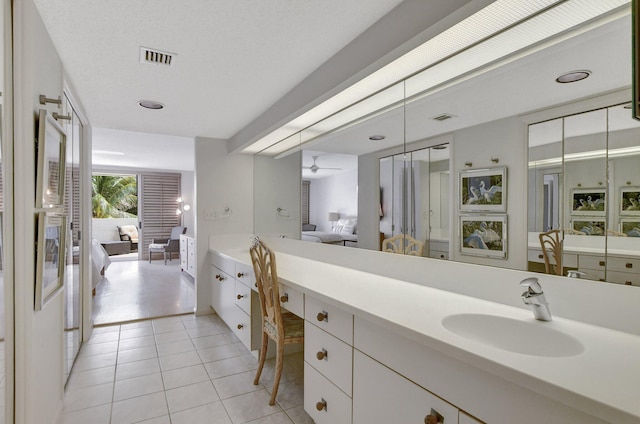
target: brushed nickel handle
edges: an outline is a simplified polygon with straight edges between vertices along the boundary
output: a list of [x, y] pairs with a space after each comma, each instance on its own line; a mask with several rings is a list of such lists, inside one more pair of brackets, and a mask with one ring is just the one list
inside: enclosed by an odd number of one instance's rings
[[633, 264], [631, 263], [626, 263], [625, 266], [627, 268], [633, 268]]
[[326, 410], [327, 408], [327, 404], [326, 400], [322, 399], [321, 401], [316, 403], [316, 409], [319, 411]]
[[328, 358], [328, 353], [326, 349], [322, 349], [322, 350], [317, 352], [316, 357], [318, 360], [322, 360], [326, 358]]
[[238, 300], [240, 300], [245, 297], [244, 295], [240, 294], [238, 294], [237, 297]]
[[241, 277], [245, 276], [245, 273], [239, 272], [238, 271], [237, 276], [239, 278], [243, 278]]
[[605, 261], [599, 261], [599, 266], [605, 266], [606, 262], [605, 264]]
[[283, 304], [284, 303], [288, 302], [289, 298], [288, 294], [286, 292], [285, 294], [281, 296], [280, 300]]
[[328, 321], [328, 312], [324, 311], [317, 313], [317, 320], [321, 322], [324, 321]]
[[243, 324], [238, 324], [237, 327], [238, 330], [242, 330], [244, 326]]

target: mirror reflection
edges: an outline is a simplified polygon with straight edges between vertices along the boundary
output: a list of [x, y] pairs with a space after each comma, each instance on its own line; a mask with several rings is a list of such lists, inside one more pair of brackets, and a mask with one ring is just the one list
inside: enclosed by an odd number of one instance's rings
[[632, 119], [625, 105], [617, 105], [529, 126], [529, 270], [633, 286], [640, 285], [639, 269], [640, 233], [639, 229], [640, 207], [636, 208], [640, 191], [640, 171], [637, 165], [640, 151], [636, 143], [640, 132], [640, 123]]

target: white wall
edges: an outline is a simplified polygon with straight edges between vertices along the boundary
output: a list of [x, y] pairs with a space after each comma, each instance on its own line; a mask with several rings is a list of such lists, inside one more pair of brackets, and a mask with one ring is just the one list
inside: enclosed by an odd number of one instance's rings
[[254, 205], [254, 215], [253, 232], [260, 235], [284, 235], [291, 238], [300, 239], [301, 225], [300, 221], [301, 213], [301, 180], [302, 152], [298, 152], [279, 159], [265, 156], [254, 156], [254, 183], [253, 187]]
[[331, 228], [331, 223], [327, 220], [329, 212], [338, 212], [341, 218], [357, 216], [358, 212], [358, 183], [357, 170], [355, 170], [320, 179], [312, 179], [310, 185], [310, 223], [317, 225], [316, 230], [328, 232]]
[[[454, 203], [455, 218], [452, 224], [454, 236], [450, 243], [452, 260], [505, 268], [526, 269], [527, 261], [527, 219], [526, 215], [527, 205], [527, 128], [524, 122], [516, 117], [512, 117], [453, 132], [454, 139], [452, 147], [452, 172], [456, 177], [459, 171], [467, 169], [465, 162], [471, 162], [473, 168], [507, 167], [507, 219], [508, 237], [507, 246], [508, 254], [506, 260], [462, 255], [460, 251], [459, 230], [459, 208], [456, 195], [452, 196]], [[458, 193], [458, 180], [452, 187], [452, 193]], [[499, 163], [493, 163], [491, 158], [499, 158]]]
[[[196, 297], [196, 314], [207, 314], [211, 312], [210, 262], [208, 249], [209, 238], [220, 234], [253, 233], [253, 155], [228, 155], [225, 140], [197, 137], [195, 143], [195, 184], [198, 203], [196, 211], [196, 242], [197, 246]], [[229, 208], [230, 213], [225, 213], [225, 208]]]
[[35, 149], [35, 119], [38, 109], [45, 108], [52, 112], [58, 110], [54, 105], [40, 106], [37, 98], [41, 93], [50, 98], [63, 97], [63, 71], [61, 62], [32, 0], [13, 2], [14, 12], [14, 158], [14, 228], [19, 237], [15, 238], [13, 257], [10, 248], [6, 250], [6, 262], [15, 262], [15, 272], [15, 297], [15, 423], [54, 423], [61, 417], [63, 401], [63, 300], [60, 292], [41, 311], [34, 312], [35, 253], [34, 249]]

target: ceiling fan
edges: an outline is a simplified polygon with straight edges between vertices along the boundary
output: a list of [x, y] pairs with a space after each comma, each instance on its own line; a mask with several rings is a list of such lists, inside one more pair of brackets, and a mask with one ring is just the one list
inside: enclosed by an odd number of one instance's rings
[[305, 169], [309, 169], [313, 173], [317, 173], [319, 169], [332, 170], [339, 170], [343, 169], [341, 168], [321, 167], [316, 164], [316, 159], [317, 161], [318, 156], [312, 156], [313, 162], [313, 164], [309, 167], [302, 167]]

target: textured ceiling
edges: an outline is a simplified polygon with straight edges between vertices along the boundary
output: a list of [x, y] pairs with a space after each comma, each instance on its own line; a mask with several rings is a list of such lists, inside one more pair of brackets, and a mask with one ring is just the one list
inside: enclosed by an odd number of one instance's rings
[[[93, 126], [190, 137], [201, 136], [226, 139], [252, 121], [329, 58], [401, 2], [401, 0], [353, 0], [294, 1], [280, 0], [191, 0], [187, 2], [171, 0], [34, 0], [69, 76]], [[158, 49], [176, 54], [171, 67], [139, 63], [139, 47]], [[165, 110], [153, 111], [140, 108], [136, 102], [145, 98], [166, 104]]]

